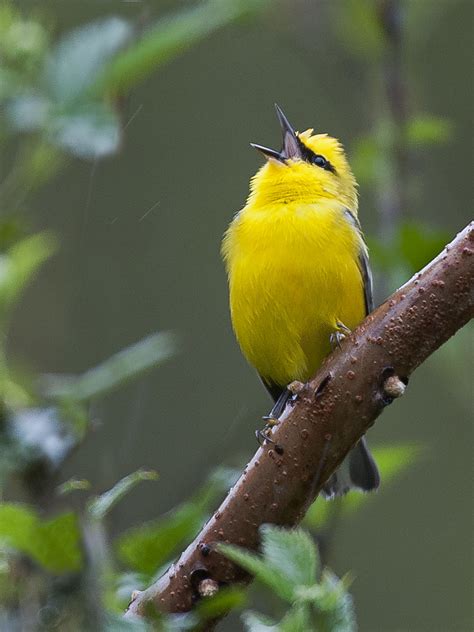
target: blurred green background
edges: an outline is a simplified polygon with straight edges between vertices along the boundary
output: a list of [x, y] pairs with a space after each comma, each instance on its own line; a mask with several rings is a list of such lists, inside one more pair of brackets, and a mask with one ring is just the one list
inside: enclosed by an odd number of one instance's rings
[[[216, 466], [242, 464], [255, 450], [254, 430], [271, 403], [252, 369], [245, 364], [233, 336], [228, 312], [226, 280], [219, 253], [221, 237], [234, 213], [245, 203], [249, 180], [262, 160], [249, 146], [250, 141], [277, 147], [281, 139], [272, 105], [277, 100], [297, 129], [312, 127], [340, 138], [361, 170], [360, 219], [374, 247], [377, 303], [411, 274], [380, 214], [376, 178], [361, 156], [361, 139], [379, 134], [383, 70], [377, 38], [354, 20], [354, 1], [281, 0], [270, 4], [260, 17], [235, 23], [211, 35], [151, 74], [120, 101], [120, 115], [126, 130], [118, 153], [88, 161], [68, 155], [60, 172], [20, 206], [32, 230], [48, 229], [57, 236], [58, 249], [24, 293], [15, 311], [7, 348], [17, 364], [42, 373], [78, 374], [158, 329], [177, 332], [181, 351], [163, 366], [93, 404], [94, 429], [68, 462], [63, 480], [73, 476], [90, 480], [94, 491], [107, 489], [123, 476], [142, 466], [158, 470], [159, 483], [143, 485], [113, 510], [112, 535], [163, 513], [187, 498]], [[472, 560], [472, 338], [464, 330], [415, 372], [404, 399], [388, 409], [370, 433], [371, 445], [412, 442], [424, 447], [420, 458], [393, 483], [383, 487], [364, 509], [338, 522], [329, 562], [339, 576], [351, 569], [355, 578], [352, 589], [360, 631], [466, 631], [472, 628]], [[472, 114], [473, 4], [468, 0], [415, 0], [405, 3], [401, 65], [409, 111], [445, 120], [447, 138], [412, 149], [404, 178], [407, 217], [416, 221], [421, 236], [427, 229], [450, 238], [470, 220], [473, 189]], [[100, 17], [118, 15], [142, 25], [186, 5], [182, 2], [46, 1], [42, 3], [19, 1], [15, 5], [27, 13], [34, 11], [59, 34]], [[12, 139], [2, 160], [7, 171], [18, 140]], [[221, 630], [241, 630], [239, 621], [226, 620]], [[400, 272], [388, 275], [383, 250], [394, 255], [388, 266]]]

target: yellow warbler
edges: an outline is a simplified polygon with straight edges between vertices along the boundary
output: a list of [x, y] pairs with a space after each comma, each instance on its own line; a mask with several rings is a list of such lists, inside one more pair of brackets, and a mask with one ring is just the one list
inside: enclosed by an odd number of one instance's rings
[[[357, 217], [357, 185], [341, 145], [336, 139], [326, 134], [313, 134], [312, 128], [301, 133], [295, 132], [280, 108], [276, 106], [283, 136], [283, 150], [277, 151], [253, 144], [268, 160], [251, 180], [249, 197], [244, 208], [236, 214], [224, 237], [222, 251], [228, 274], [232, 323], [239, 344], [249, 363], [255, 367], [275, 402], [269, 417], [276, 420], [284, 409], [290, 395], [287, 385], [293, 381], [307, 381], [315, 372], [336, 341], [347, 331], [357, 326], [372, 308], [372, 286], [367, 251]], [[379, 487], [379, 475], [364, 438], [351, 451], [345, 463], [326, 483], [324, 490], [327, 497], [344, 493], [353, 487], [366, 491]]]

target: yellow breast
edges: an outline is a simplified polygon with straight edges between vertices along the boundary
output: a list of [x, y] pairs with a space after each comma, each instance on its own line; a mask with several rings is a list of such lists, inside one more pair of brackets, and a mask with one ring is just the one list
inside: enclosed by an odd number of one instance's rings
[[363, 284], [358, 261], [362, 241], [358, 232], [348, 220], [341, 205], [329, 200], [314, 204], [280, 203], [262, 208], [249, 204], [234, 219], [224, 239], [223, 248], [229, 278], [231, 317], [236, 336], [246, 358], [257, 370], [261, 376], [274, 383], [283, 386], [294, 380], [307, 380], [330, 351], [330, 335], [340, 321], [352, 330], [365, 316]]

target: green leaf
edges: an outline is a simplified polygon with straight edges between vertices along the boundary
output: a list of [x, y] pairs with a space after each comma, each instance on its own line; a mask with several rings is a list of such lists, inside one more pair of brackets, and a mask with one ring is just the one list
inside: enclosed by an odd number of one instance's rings
[[290, 603], [292, 602], [294, 595], [293, 586], [286, 581], [283, 577], [279, 575], [278, 570], [273, 567], [258, 555], [236, 546], [228, 544], [220, 543], [216, 546], [217, 550], [254, 577], [282, 599]]
[[428, 226], [418, 221], [412, 221], [401, 222], [396, 233], [390, 242], [384, 241], [372, 236], [367, 236], [367, 241], [372, 263], [389, 275], [393, 276], [396, 272], [401, 270], [403, 278], [421, 269], [438, 254], [450, 240], [449, 232]]
[[32, 278], [42, 264], [51, 256], [55, 248], [55, 241], [50, 233], [43, 232], [23, 239], [10, 248], [6, 254], [0, 256], [0, 317], [5, 317], [7, 312], [11, 309], [27, 284]]
[[288, 530], [270, 525], [263, 525], [260, 529], [262, 540], [262, 547], [263, 555], [260, 556], [238, 547], [226, 544], [221, 544], [217, 547], [220, 552], [254, 576], [282, 598], [290, 603], [294, 598], [297, 587], [304, 585], [311, 585], [316, 581], [317, 565], [316, 548], [310, 536], [300, 529]]
[[172, 557], [178, 546], [184, 541], [194, 536], [205, 520], [205, 514], [202, 508], [192, 503], [186, 503], [160, 520], [147, 523], [135, 528], [131, 529], [117, 539], [116, 546], [119, 558], [129, 567], [141, 572], [151, 575], [168, 560]]
[[338, 12], [331, 22], [336, 28], [341, 42], [348, 48], [352, 56], [357, 55], [374, 63], [383, 53], [385, 42], [385, 36], [378, 17], [376, 5], [370, 0], [347, 0], [343, 3], [331, 3], [332, 10]]
[[149, 336], [112, 356], [101, 364], [76, 377], [52, 375], [43, 376], [43, 390], [48, 397], [56, 399], [66, 399], [82, 402], [86, 402], [116, 389], [129, 381], [138, 377], [147, 371], [159, 365], [176, 353], [177, 345], [177, 339], [175, 335], [169, 332], [161, 332]]
[[228, 544], [218, 544], [218, 550], [231, 560], [240, 566], [286, 601], [290, 602], [294, 599], [296, 588], [302, 585], [308, 585], [315, 582], [317, 569], [316, 548], [309, 535], [300, 529], [287, 530], [271, 525], [263, 525], [260, 529], [262, 540], [262, 557], [239, 547]]
[[400, 474], [405, 471], [423, 455], [424, 451], [423, 446], [413, 443], [404, 443], [400, 444], [394, 444], [383, 446], [376, 446], [371, 449], [373, 455], [376, 460], [382, 476], [386, 483], [390, 483]]
[[363, 135], [355, 141], [351, 155], [351, 162], [359, 183], [377, 184], [378, 188], [391, 188], [393, 184], [394, 163], [393, 165], [395, 148], [398, 136], [397, 128], [389, 117], [382, 115], [377, 122], [375, 127], [370, 134]]
[[303, 524], [304, 526], [316, 531], [322, 529], [325, 525], [330, 524], [332, 516], [339, 511], [341, 499], [337, 498], [334, 499], [329, 502], [320, 496], [319, 495], [309, 508], [303, 520]]
[[211, 619], [219, 617], [224, 615], [230, 611], [240, 607], [245, 603], [245, 592], [241, 589], [234, 587], [230, 587], [228, 588], [222, 588], [213, 596], [202, 599], [196, 606], [196, 611], [199, 617], [205, 621]]
[[91, 486], [89, 480], [72, 478], [58, 486], [57, 491], [58, 495], [67, 495], [74, 491], [82, 491], [89, 490]]
[[359, 183], [373, 184], [377, 179], [381, 156], [381, 149], [374, 136], [370, 135], [357, 139], [351, 152], [351, 163], [355, 174]]
[[242, 614], [242, 619], [246, 627], [249, 632], [280, 632], [278, 624], [271, 620], [268, 616], [252, 611], [247, 611]]
[[37, 555], [40, 562], [42, 557], [44, 566], [58, 572], [73, 570], [78, 570], [82, 564], [82, 556], [80, 546], [80, 533], [76, 515], [72, 511], [61, 515], [54, 519], [40, 524], [38, 539], [43, 541], [43, 551]]
[[263, 525], [260, 529], [262, 540], [262, 548], [264, 560], [280, 573], [287, 582], [293, 586], [310, 585], [316, 581], [317, 568], [318, 564], [316, 548], [311, 536], [301, 529], [285, 529], [270, 525]]
[[295, 604], [287, 613], [278, 625], [279, 632], [307, 632], [314, 629], [312, 624], [308, 606], [304, 604]]
[[20, 448], [24, 459], [29, 462], [39, 459], [47, 462], [49, 466], [55, 469], [59, 467], [77, 443], [77, 437], [72, 428], [67, 426], [63, 421], [57, 409], [53, 407], [47, 408], [28, 408], [22, 409], [12, 414], [8, 422], [9, 435], [14, 438], [16, 446]]
[[450, 240], [450, 235], [445, 231], [426, 226], [421, 223], [413, 221], [406, 221], [400, 226], [396, 242], [396, 247], [401, 254], [402, 258], [410, 267], [413, 272], [420, 270], [424, 266], [441, 251]]
[[51, 572], [60, 573], [79, 570], [82, 564], [82, 556], [80, 546], [80, 533], [76, 515], [72, 512], [59, 515], [51, 520], [42, 522], [34, 510], [25, 505], [10, 503], [0, 503], [0, 539], [3, 543], [19, 552], [28, 555]]
[[28, 186], [30, 192], [43, 184], [49, 180], [55, 175], [62, 165], [64, 161], [63, 154], [56, 148], [38, 136], [22, 143], [22, 148], [21, 152], [18, 156], [18, 166], [16, 170], [17, 181], [16, 184], [18, 190]]
[[113, 488], [102, 494], [92, 499], [88, 502], [87, 509], [90, 517], [96, 520], [102, 520], [113, 507], [139, 483], [143, 481], [156, 481], [158, 477], [157, 473], [153, 471], [137, 470], [137, 471], [125, 477], [115, 484]]
[[347, 591], [345, 579], [339, 580], [333, 573], [326, 569], [322, 576], [320, 584], [321, 591], [315, 603], [318, 611], [317, 619], [319, 629], [334, 632], [354, 632], [357, 628], [352, 597]]
[[[370, 448], [378, 466], [383, 484], [379, 493], [383, 493], [394, 480], [410, 466], [418, 460], [423, 453], [423, 449], [419, 445], [406, 443]], [[313, 529], [319, 530], [329, 523], [334, 511], [343, 516], [348, 516], [365, 504], [373, 500], [374, 495], [361, 493], [355, 491], [329, 502], [319, 496], [305, 515], [304, 524]]]
[[198, 501], [207, 507], [219, 494], [227, 492], [230, 488], [234, 486], [240, 477], [241, 473], [240, 469], [230, 467], [218, 466], [210, 474], [206, 482], [200, 491], [199, 490], [195, 497], [203, 500]]
[[48, 44], [48, 34], [41, 23], [35, 19], [24, 19], [22, 14], [14, 9], [9, 2], [3, 2], [0, 6], [0, 59], [4, 64], [13, 66], [26, 76], [37, 67], [37, 63], [42, 59]]
[[210, 476], [208, 480], [198, 492], [187, 502], [178, 507], [162, 518], [129, 530], [116, 540], [116, 546], [119, 557], [126, 565], [140, 572], [150, 575], [155, 574], [165, 563], [169, 561], [183, 543], [194, 537], [203, 524], [207, 520], [210, 507], [215, 505], [217, 498], [228, 489], [229, 485], [234, 483], [238, 475], [237, 471], [226, 468], [217, 468]]
[[50, 142], [68, 151], [79, 158], [100, 158], [112, 154], [118, 149], [121, 139], [121, 129], [119, 119], [117, 115], [108, 104], [98, 102], [76, 105], [65, 113], [55, 116], [53, 112], [47, 127], [47, 137]]
[[267, 617], [258, 613], [250, 611], [245, 612], [242, 616], [244, 622], [249, 632], [308, 632], [315, 629], [311, 622], [310, 613], [308, 607], [302, 604], [297, 604], [290, 609], [279, 623], [274, 623]]
[[365, 238], [368, 248], [370, 257], [370, 261], [373, 268], [388, 273], [395, 264], [400, 258], [399, 253], [395, 253], [394, 250], [393, 245], [388, 244], [387, 241], [366, 233]]
[[426, 114], [421, 114], [414, 117], [407, 123], [405, 131], [405, 136], [407, 143], [413, 146], [428, 146], [434, 144], [440, 144], [445, 143], [452, 138], [454, 127], [451, 121], [442, 117]]
[[[397, 444], [399, 445], [382, 446], [371, 448], [372, 453], [380, 471], [382, 481], [382, 485], [387, 486], [411, 465], [422, 455], [423, 451], [421, 447], [415, 444]], [[373, 499], [373, 495], [361, 493], [352, 493], [344, 497], [341, 502], [342, 508], [342, 515], [348, 515], [352, 513], [361, 506]]]
[[310, 536], [300, 529], [288, 530], [266, 524], [261, 530], [263, 556], [258, 555], [231, 545], [219, 544], [218, 550], [251, 574], [292, 606], [283, 619], [277, 624], [259, 614], [248, 612], [243, 617], [248, 629], [254, 632], [307, 632], [311, 630], [327, 630], [333, 632], [352, 632], [356, 629], [351, 596], [347, 592], [347, 579], [340, 580], [327, 570], [323, 574], [321, 580], [317, 583], [317, 557], [316, 548]]
[[126, 45], [132, 35], [132, 29], [128, 22], [119, 17], [110, 17], [86, 25], [67, 33], [59, 42], [47, 62], [44, 75], [45, 88], [55, 103], [65, 103], [80, 99], [96, 80], [98, 75], [108, 61], [122, 48]]
[[130, 38], [131, 26], [120, 18], [112, 17], [80, 28], [69, 33], [60, 41], [47, 61], [44, 74], [45, 94], [39, 91], [23, 94], [9, 103], [7, 111], [10, 122], [18, 129], [25, 131], [44, 130], [48, 142], [82, 158], [100, 158], [116, 151], [121, 142], [121, 128], [118, 116], [109, 103], [102, 102], [103, 95], [98, 95], [93, 100], [89, 90], [104, 66]]
[[51, 108], [50, 102], [42, 96], [33, 93], [23, 95], [13, 99], [7, 104], [6, 111], [9, 122], [15, 129], [25, 132], [30, 132], [42, 128], [46, 123], [50, 114]]
[[125, 51], [119, 54], [107, 67], [97, 82], [96, 93], [101, 94], [105, 91], [126, 92], [134, 85], [141, 81], [159, 67], [207, 36], [214, 31], [240, 18], [259, 13], [269, 4], [268, 0], [210, 0], [199, 6], [183, 10], [160, 21], [146, 32], [142, 37]]

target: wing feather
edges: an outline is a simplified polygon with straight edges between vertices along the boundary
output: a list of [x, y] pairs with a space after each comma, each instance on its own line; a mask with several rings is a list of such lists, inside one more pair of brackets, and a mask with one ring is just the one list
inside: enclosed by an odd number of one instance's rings
[[373, 294], [373, 288], [372, 275], [370, 267], [367, 248], [363, 236], [360, 224], [357, 218], [346, 208], [345, 215], [349, 222], [355, 227], [359, 234], [361, 240], [361, 244], [358, 261], [363, 283], [364, 295], [366, 311], [366, 315], [370, 313], [374, 309]]

